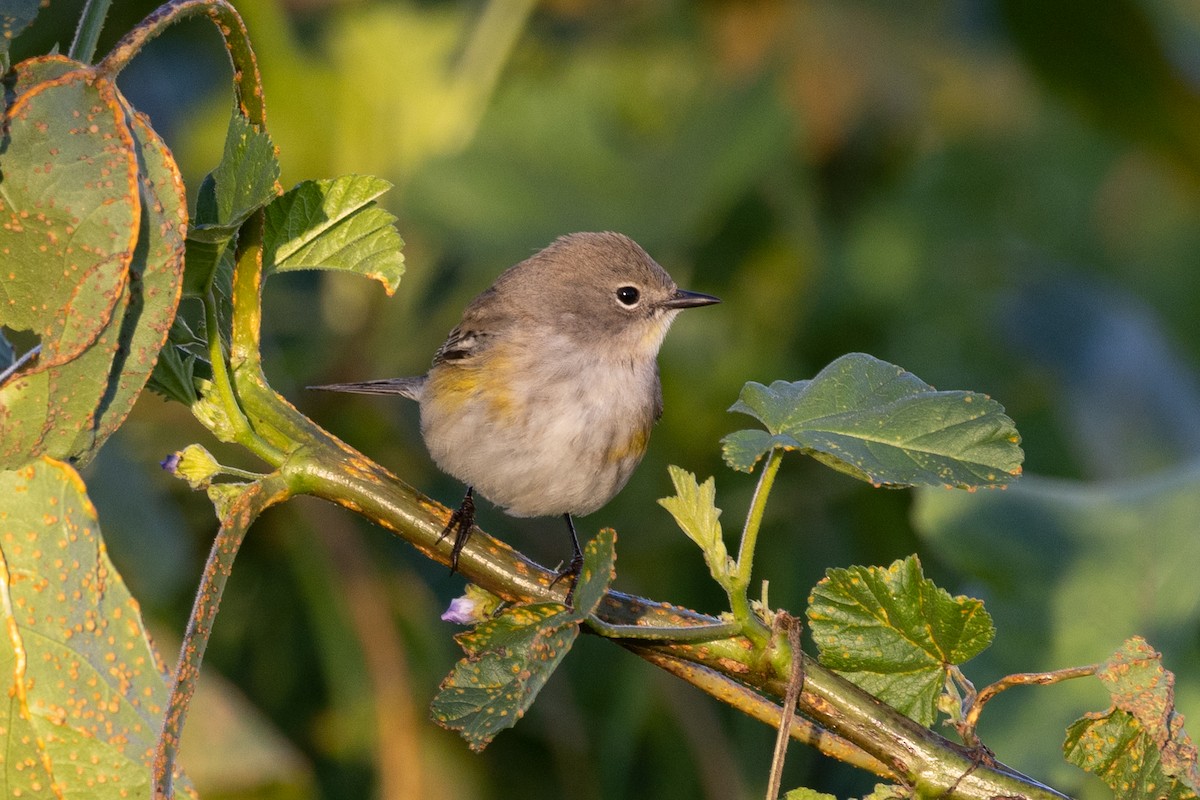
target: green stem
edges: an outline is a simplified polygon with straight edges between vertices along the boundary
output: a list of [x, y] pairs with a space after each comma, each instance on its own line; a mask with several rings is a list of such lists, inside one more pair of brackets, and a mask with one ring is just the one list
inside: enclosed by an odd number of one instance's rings
[[747, 514], [734, 571], [725, 584], [734, 618], [742, 624], [744, 633], [760, 648], [765, 648], [770, 642], [770, 633], [765, 623], [753, 612], [748, 596], [748, 588], [752, 571], [757, 539], [768, 498], [781, 462], [783, 450], [773, 449], [764, 465]]
[[292, 496], [286, 480], [277, 472], [248, 487], [236, 500], [223, 520], [209, 556], [181, 647], [173, 684], [154, 759], [152, 777], [156, 799], [169, 800], [173, 795], [173, 780], [181, 735], [224, 588], [240, 546], [250, 525], [264, 510]]
[[273, 465], [281, 464], [285, 455], [259, 437], [251, 427], [241, 407], [231, 381], [217, 316], [215, 294], [211, 287], [203, 300], [209, 356], [213, 373], [213, 383], [232, 430], [232, 439]]
[[68, 57], [81, 63], [90, 64], [94, 56], [99, 36], [104, 24], [107, 12], [111, 4], [111, 0], [87, 0], [82, 11], [73, 41], [68, 52]]
[[751, 502], [739, 549], [735, 577], [743, 589], [748, 587], [751, 575], [757, 539], [768, 498], [781, 462], [784, 450], [772, 449], [763, 468]]

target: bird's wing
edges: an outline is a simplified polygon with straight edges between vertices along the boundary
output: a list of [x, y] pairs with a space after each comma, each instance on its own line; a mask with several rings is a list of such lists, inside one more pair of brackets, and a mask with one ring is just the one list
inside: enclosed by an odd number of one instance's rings
[[470, 358], [479, 352], [486, 346], [489, 336], [487, 332], [466, 327], [464, 322], [452, 330], [445, 341], [435, 353], [433, 361], [434, 365], [449, 361], [460, 361]]

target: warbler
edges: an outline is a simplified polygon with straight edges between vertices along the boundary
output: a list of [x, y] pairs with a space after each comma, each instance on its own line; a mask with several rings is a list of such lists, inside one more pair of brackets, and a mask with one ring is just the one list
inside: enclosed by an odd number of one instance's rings
[[555, 578], [576, 577], [584, 563], [572, 517], [596, 511], [622, 489], [646, 451], [652, 427], [664, 410], [656, 355], [678, 311], [720, 302], [717, 297], [679, 289], [668, 273], [633, 240], [616, 232], [568, 234], [501, 274], [492, 286], [468, 303], [461, 320], [435, 354], [430, 371], [421, 376], [309, 387], [333, 391], [404, 396], [419, 403], [421, 436], [438, 468], [468, 485], [465, 497], [439, 538], [454, 534], [450, 565], [453, 572], [473, 527], [475, 490], [514, 517], [563, 516], [574, 548], [570, 562]]

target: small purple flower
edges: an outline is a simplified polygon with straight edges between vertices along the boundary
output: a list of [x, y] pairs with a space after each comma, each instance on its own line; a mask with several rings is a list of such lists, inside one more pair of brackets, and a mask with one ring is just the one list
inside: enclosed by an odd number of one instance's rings
[[181, 457], [180, 452], [176, 452], [169, 455], [160, 462], [160, 465], [162, 469], [172, 474], [176, 473]]
[[460, 596], [452, 600], [447, 610], [441, 616], [441, 620], [464, 625], [474, 624], [479, 621], [477, 602], [473, 598], [466, 596]]

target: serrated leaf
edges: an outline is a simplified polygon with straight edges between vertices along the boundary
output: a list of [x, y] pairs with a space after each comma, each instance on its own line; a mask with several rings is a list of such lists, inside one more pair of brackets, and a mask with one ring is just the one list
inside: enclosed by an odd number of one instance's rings
[[809, 597], [808, 618], [812, 635], [820, 651], [820, 663], [834, 669], [924, 725], [931, 725], [936, 717], [936, 700], [944, 685], [949, 667], [966, 661], [982, 652], [995, 636], [991, 620], [981, 601], [961, 596], [953, 597], [924, 576], [916, 555], [895, 562], [887, 568], [856, 566], [844, 569], [830, 569]]
[[1174, 675], [1162, 667], [1161, 656], [1143, 638], [1135, 636], [1126, 641], [1098, 670], [1097, 676], [1109, 691], [1114, 704], [1106, 713], [1086, 715], [1071, 726], [1064, 749], [1069, 761], [1084, 769], [1097, 774], [1125, 798], [1193, 797], [1200, 788], [1200, 768], [1197, 747], [1184, 729], [1184, 718], [1174, 710]]
[[575, 608], [569, 608], [559, 603], [541, 603], [512, 607], [501, 615], [455, 637], [466, 654], [442, 683], [431, 707], [431, 714], [439, 725], [459, 732], [472, 750], [481, 751], [500, 731], [513, 726], [524, 714], [578, 636], [580, 623], [594, 612], [612, 579], [615, 560], [615, 532], [605, 529], [585, 547], [584, 564], [575, 592]]
[[252, 123], [236, 109], [231, 115], [222, 160], [211, 174], [213, 183], [212, 208], [215, 218], [211, 223], [206, 221], [198, 226], [193, 235], [203, 237], [206, 231], [213, 232], [222, 230], [227, 234], [237, 229], [252, 213], [265, 206], [275, 197], [280, 170], [273, 143], [268, 133]]
[[1166, 774], [1162, 761], [1162, 754], [1150, 736], [1133, 715], [1116, 708], [1104, 714], [1087, 715], [1069, 726], [1063, 749], [1068, 762], [1098, 776], [1123, 800], [1194, 800], [1198, 794], [1183, 782]]
[[203, 296], [213, 284], [220, 266], [228, 263], [232, 256], [229, 251], [241, 226], [251, 214], [267, 205], [276, 196], [280, 169], [273, 144], [267, 132], [254, 125], [235, 109], [229, 120], [222, 161], [202, 182], [197, 195], [196, 214], [187, 236], [186, 272], [184, 285], [187, 296]]
[[396, 289], [404, 271], [403, 242], [395, 228], [395, 216], [378, 207], [375, 201], [393, 186], [390, 182], [371, 176], [350, 175], [331, 180], [305, 181], [274, 200], [266, 209], [264, 236], [264, 274], [297, 270], [321, 269], [353, 272], [380, 281], [389, 295]]
[[838, 800], [838, 798], [834, 795], [817, 791], [809, 788], [802, 787], [786, 791], [784, 796], [784, 800]]
[[728, 574], [729, 559], [719, 519], [721, 510], [715, 506], [715, 480], [712, 476], [702, 484], [698, 483], [695, 474], [669, 464], [668, 471], [676, 491], [676, 496], [659, 499], [658, 503], [669, 512], [686, 535], [700, 547], [711, 572], [717, 578]]
[[78, 474], [65, 463], [43, 458], [17, 470], [0, 471], [0, 614], [6, 634], [0, 637], [0, 674], [9, 690], [0, 711], [6, 769], [0, 772], [0, 794], [6, 797], [72, 797], [109, 798], [150, 796], [150, 764], [168, 694], [168, 675], [144, 628], [138, 607], [106, 554], [93, 507]]
[[777, 381], [768, 387], [750, 381], [730, 410], [747, 414], [763, 423], [769, 436], [759, 431], [740, 431], [723, 438], [723, 455], [731, 468], [750, 472], [759, 459], [773, 448], [799, 449], [837, 470], [877, 485], [904, 486], [926, 485], [960, 487], [1000, 486], [1018, 476], [1023, 455], [1016, 429], [999, 404], [984, 395], [963, 391], [937, 391], [907, 371], [867, 355], [855, 353], [836, 359], [813, 379], [794, 382]]

